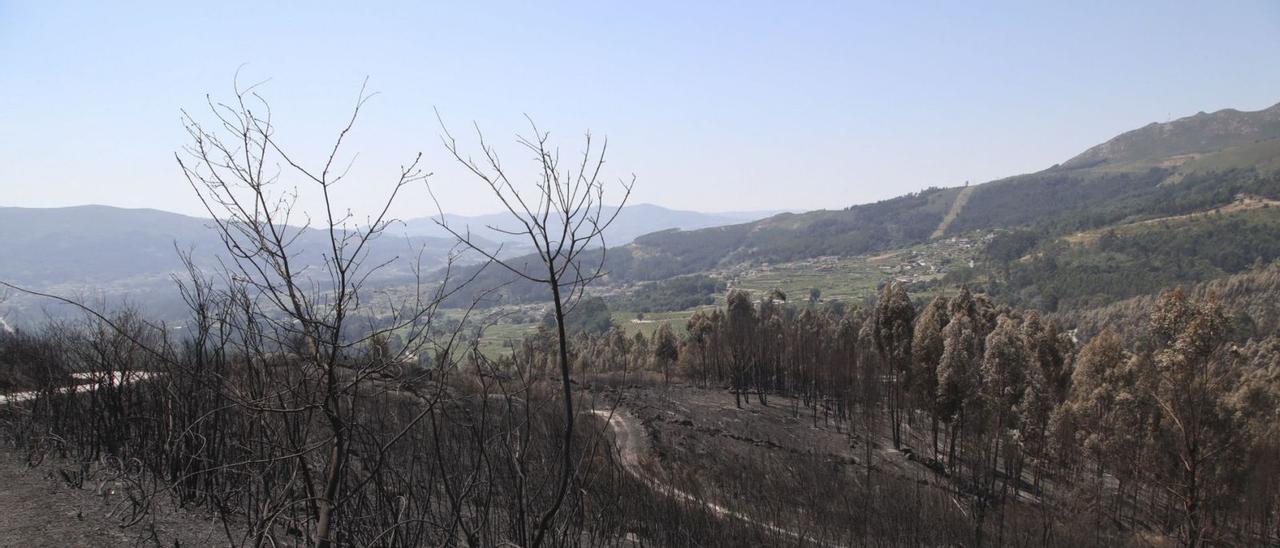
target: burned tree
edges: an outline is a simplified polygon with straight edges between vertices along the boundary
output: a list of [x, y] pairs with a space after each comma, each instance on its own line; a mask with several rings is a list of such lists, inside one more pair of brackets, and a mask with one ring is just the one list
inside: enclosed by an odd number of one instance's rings
[[[447, 348], [437, 347], [427, 331], [446, 286], [424, 291], [420, 280], [411, 297], [398, 304], [378, 302], [383, 320], [374, 325], [366, 283], [388, 263], [371, 264], [370, 249], [392, 222], [388, 212], [403, 188], [425, 178], [416, 156], [389, 183], [383, 204], [367, 218], [359, 218], [335, 203], [333, 189], [344, 181], [354, 159], [344, 160], [343, 146], [370, 95], [362, 87], [354, 108], [321, 161], [311, 164], [293, 155], [277, 138], [270, 105], [256, 91], [257, 86], [236, 86], [232, 102], [208, 101], [208, 123], [183, 110], [183, 122], [191, 141], [175, 159], [206, 210], [226, 252], [222, 277], [229, 285], [218, 298], [231, 316], [221, 327], [237, 333], [222, 343], [232, 345], [251, 374], [226, 388], [235, 406], [246, 414], [282, 421], [279, 443], [284, 449], [251, 456], [276, 465], [289, 481], [263, 501], [272, 510], [250, 529], [257, 543], [270, 534], [277, 514], [305, 507], [309, 516], [299, 529], [319, 547], [339, 543], [336, 527], [343, 509], [384, 466], [386, 453], [426, 416], [435, 403], [430, 401], [394, 431], [374, 436], [361, 408], [370, 396], [371, 379], [403, 377], [406, 357], [425, 351], [447, 356]], [[184, 287], [184, 296], [203, 321], [211, 286], [200, 283]], [[300, 195], [317, 195], [320, 211], [305, 211], [297, 202]], [[403, 342], [393, 351], [384, 343], [393, 332]]]
[[442, 122], [444, 145], [454, 158], [491, 191], [518, 226], [512, 230], [489, 226], [492, 231], [526, 240], [535, 250], [532, 266], [500, 258], [498, 249], [491, 248], [473, 236], [469, 228], [461, 229], [449, 225], [433, 194], [440, 213], [437, 223], [466, 247], [477, 252], [518, 279], [546, 286], [552, 303], [556, 331], [560, 389], [563, 400], [564, 425], [558, 482], [552, 501], [531, 524], [522, 522], [519, 526], [522, 530], [532, 525], [532, 535], [527, 545], [540, 546], [553, 526], [575, 472], [573, 445], [575, 417], [573, 405], [569, 340], [566, 330], [566, 317], [583, 296], [588, 285], [604, 275], [606, 252], [605, 231], [625, 205], [635, 179], [619, 181], [621, 196], [614, 209], [604, 204], [606, 185], [602, 175], [608, 141], [597, 146], [589, 132], [577, 161], [567, 166], [562, 164], [559, 151], [550, 141], [550, 134], [541, 130], [530, 120], [530, 136], [518, 137], [518, 143], [535, 157], [536, 182], [529, 188], [522, 188], [512, 180], [495, 149], [488, 144], [478, 127], [476, 133], [481, 151], [479, 161], [465, 154]]

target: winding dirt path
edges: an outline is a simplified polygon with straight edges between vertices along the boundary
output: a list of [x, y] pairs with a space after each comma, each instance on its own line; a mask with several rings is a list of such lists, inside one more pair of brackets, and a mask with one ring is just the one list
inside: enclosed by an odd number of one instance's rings
[[646, 473], [641, 464], [642, 455], [648, 454], [648, 440], [638, 419], [622, 408], [611, 410], [592, 410], [591, 413], [607, 420], [609, 426], [614, 432], [616, 452], [625, 471], [658, 493], [673, 499], [704, 507], [717, 516], [736, 519], [761, 528], [776, 535], [820, 546], [841, 547], [834, 544], [824, 542], [802, 533], [757, 520], [746, 514], [735, 511], [710, 501], [698, 497], [659, 481]]

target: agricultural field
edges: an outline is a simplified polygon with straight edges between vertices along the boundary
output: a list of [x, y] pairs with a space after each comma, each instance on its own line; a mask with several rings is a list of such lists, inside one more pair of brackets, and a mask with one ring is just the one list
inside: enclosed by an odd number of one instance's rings
[[[818, 288], [822, 300], [838, 300], [848, 302], [861, 302], [874, 297], [884, 282], [894, 280], [929, 289], [912, 293], [921, 296], [931, 296], [943, 288], [934, 288], [929, 285], [938, 282], [953, 268], [972, 266], [990, 233], [978, 233], [947, 238], [884, 253], [846, 257], [822, 257], [778, 264], [740, 267], [718, 273], [728, 279], [730, 288], [746, 290], [762, 296], [776, 288], [782, 290], [792, 302], [808, 300], [811, 288]], [[716, 302], [723, 303], [724, 294]]]

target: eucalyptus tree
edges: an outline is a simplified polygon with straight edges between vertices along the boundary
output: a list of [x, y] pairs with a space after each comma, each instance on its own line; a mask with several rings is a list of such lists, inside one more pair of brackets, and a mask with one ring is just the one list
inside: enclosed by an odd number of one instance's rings
[[938, 390], [936, 403], [940, 417], [948, 426], [948, 469], [955, 469], [957, 441], [965, 431], [966, 417], [973, 403], [979, 380], [978, 363], [981, 345], [972, 318], [967, 315], [952, 315], [943, 333], [944, 347], [938, 368]]
[[1150, 372], [1152, 396], [1164, 419], [1161, 433], [1171, 441], [1178, 469], [1162, 479], [1180, 502], [1183, 515], [1183, 536], [1188, 546], [1198, 546], [1210, 540], [1204, 537], [1209, 511], [1204, 507], [1214, 479], [1233, 461], [1232, 452], [1242, 443], [1244, 430], [1230, 396], [1239, 382], [1241, 371], [1234, 352], [1229, 350], [1229, 324], [1221, 303], [1213, 296], [1200, 300], [1190, 299], [1180, 288], [1162, 295], [1152, 316], [1151, 333], [1155, 343]]
[[986, 491], [994, 493], [994, 481], [1003, 463], [1004, 472], [1001, 492], [1007, 489], [1011, 458], [1009, 428], [1018, 422], [1016, 414], [1025, 391], [1026, 371], [1028, 360], [1026, 346], [1016, 319], [1003, 315], [998, 318], [996, 327], [987, 337], [980, 369], [980, 391], [985, 420], [991, 421], [989, 430], [990, 442], [988, 461], [983, 472]]
[[896, 281], [885, 285], [875, 310], [875, 344], [878, 352], [889, 371], [889, 396], [888, 401], [893, 443], [896, 449], [901, 447], [902, 437], [901, 433], [903, 412], [906, 406], [904, 394], [910, 371], [912, 353], [914, 309], [903, 283]]
[[732, 386], [735, 397], [735, 405], [740, 408], [744, 397], [749, 401], [749, 382], [756, 367], [757, 325], [758, 321], [756, 311], [749, 294], [742, 290], [733, 290], [728, 295], [723, 323], [729, 363]]
[[915, 368], [913, 390], [916, 402], [927, 410], [930, 417], [932, 453], [936, 456], [938, 451], [938, 438], [939, 412], [936, 396], [939, 384], [938, 377], [938, 368], [943, 354], [945, 342], [943, 332], [949, 320], [945, 298], [939, 296], [931, 300], [916, 320], [912, 344], [912, 360]]
[[663, 372], [664, 384], [669, 385], [670, 381], [670, 368], [679, 358], [679, 349], [677, 341], [669, 323], [663, 323], [658, 328], [653, 339], [653, 358]]

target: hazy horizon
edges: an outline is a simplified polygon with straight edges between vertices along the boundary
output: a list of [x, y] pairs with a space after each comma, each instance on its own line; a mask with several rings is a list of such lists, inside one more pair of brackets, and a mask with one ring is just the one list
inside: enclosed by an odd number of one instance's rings
[[[528, 113], [570, 153], [586, 130], [610, 138], [609, 177], [639, 177], [634, 202], [702, 212], [837, 209], [935, 186], [958, 186], [1043, 169], [1121, 132], [1155, 122], [1225, 108], [1256, 111], [1280, 101], [1280, 6], [1270, 3], [1234, 4], [1209, 10], [1194, 4], [1145, 3], [1085, 10], [1007, 5], [979, 10], [966, 6], [889, 8], [815, 3], [801, 6], [735, 5], [732, 10], [698, 6], [527, 7], [519, 4], [485, 7], [383, 5], [375, 7], [299, 10], [232, 3], [215, 6], [61, 6], [0, 2], [0, 84], [5, 91], [0, 107], [0, 206], [46, 207], [97, 204], [203, 214], [172, 157], [187, 142], [179, 117], [182, 108], [207, 121], [204, 96], [227, 100], [238, 69], [242, 83], [264, 80], [282, 142], [313, 163], [345, 120], [365, 77], [377, 95], [366, 107], [346, 151], [359, 154], [352, 180], [339, 197], [357, 212], [370, 210], [398, 167], [420, 151], [445, 211], [466, 215], [493, 213], [499, 207], [443, 153], [435, 109], [473, 152], [472, 120], [506, 153], [506, 165], [523, 167], [511, 141]], [[413, 188], [392, 213], [403, 218], [431, 215], [436, 210], [424, 188]]]
[[[801, 213], [814, 210], [795, 208], [779, 209], [741, 210], [702, 210], [675, 208], [648, 202], [628, 202], [624, 207], [629, 208], [644, 206], [653, 206], [663, 208], [671, 211], [697, 213], [714, 216], [741, 216], [774, 215], [784, 213]], [[207, 212], [199, 210], [190, 212], [185, 212], [146, 206], [122, 206], [98, 203], [82, 203], [76, 204], [45, 206], [33, 206], [0, 204], [0, 208], [41, 209], [68, 209], [82, 207], [106, 207], [130, 210], [150, 210], [199, 218], [210, 218]], [[446, 215], [456, 215], [462, 217], [482, 217], [490, 215], [507, 215], [505, 211], [494, 210], [490, 211], [464, 214], [446, 211]], [[435, 217], [439, 214], [429, 212], [422, 215], [411, 217], [400, 217], [399, 220], [419, 219]], [[606, 209], [616, 207], [611, 204], [605, 204]]]

